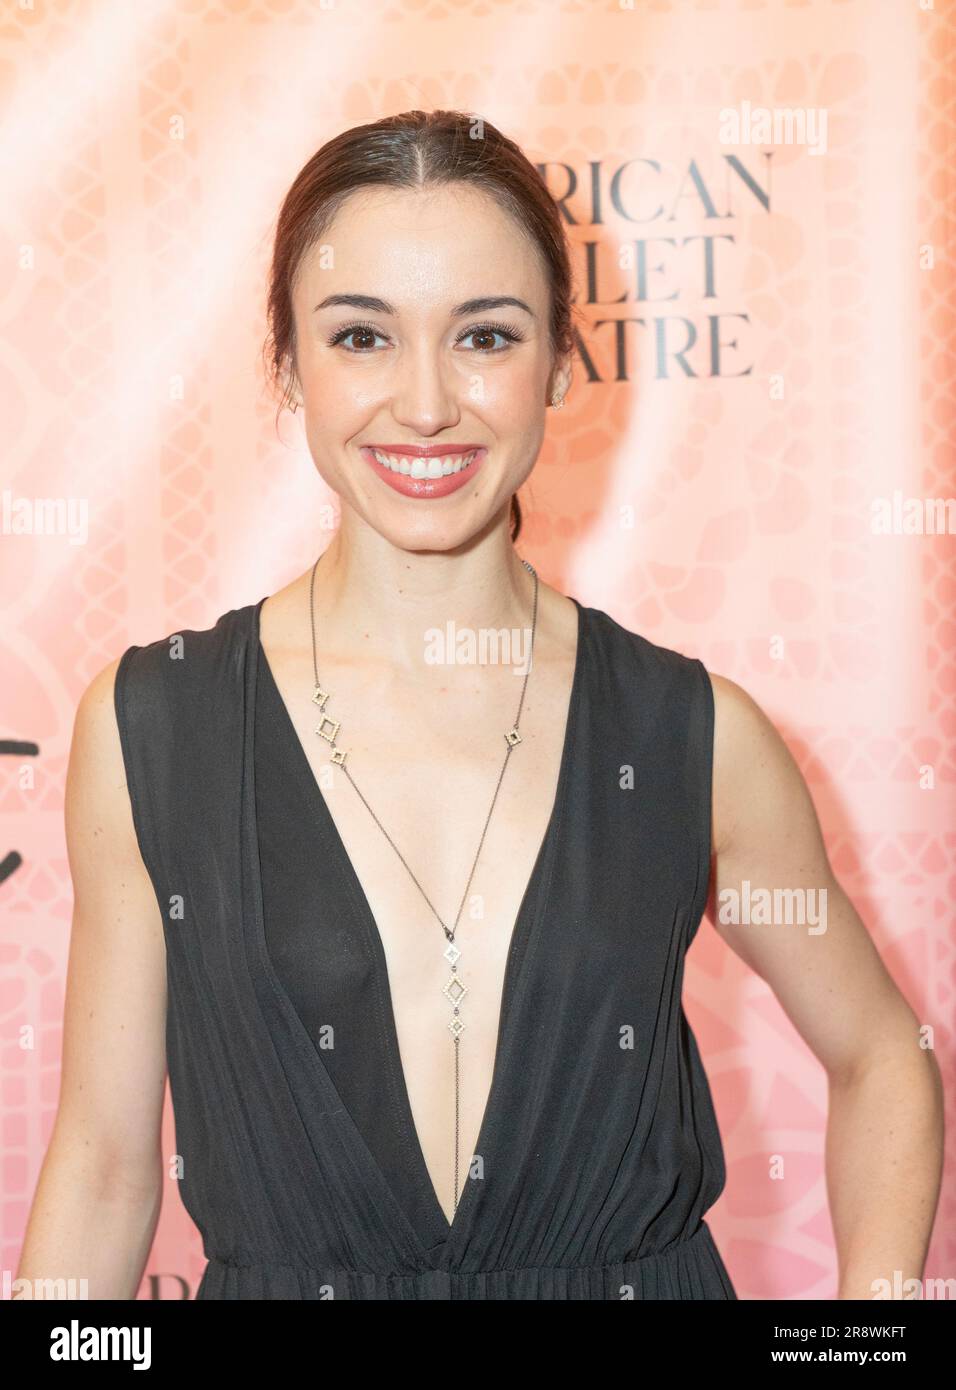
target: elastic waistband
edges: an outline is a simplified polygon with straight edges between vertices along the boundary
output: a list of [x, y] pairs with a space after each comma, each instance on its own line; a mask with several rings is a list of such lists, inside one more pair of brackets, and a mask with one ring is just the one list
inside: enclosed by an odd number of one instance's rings
[[322, 1269], [273, 1257], [262, 1259], [210, 1254], [196, 1299], [407, 1300], [587, 1300], [736, 1299], [736, 1294], [707, 1225], [702, 1221], [694, 1235], [662, 1252], [627, 1261], [591, 1266], [563, 1267], [527, 1267], [478, 1271], [430, 1269], [406, 1273], [382, 1274], [346, 1269]]

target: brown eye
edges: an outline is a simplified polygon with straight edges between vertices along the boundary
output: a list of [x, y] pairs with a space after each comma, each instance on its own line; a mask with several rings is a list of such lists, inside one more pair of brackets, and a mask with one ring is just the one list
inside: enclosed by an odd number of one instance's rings
[[[342, 344], [346, 351], [359, 355], [370, 355], [375, 349], [375, 338], [385, 336], [372, 325], [363, 323], [357, 324], [353, 323], [342, 328], [332, 335], [327, 344], [332, 347]], [[349, 339], [358, 339], [362, 340], [360, 345], [356, 346], [350, 345]]]
[[[522, 341], [522, 335], [516, 329], [495, 323], [477, 326], [466, 331], [456, 340], [458, 344], [462, 344], [468, 339], [476, 340], [471, 350], [490, 354], [503, 352], [508, 349], [511, 345]], [[494, 339], [504, 339], [502, 343], [496, 343]]]
[[374, 346], [375, 333], [368, 329], [357, 329], [347, 336], [353, 339], [352, 347], [356, 350], [361, 350]]

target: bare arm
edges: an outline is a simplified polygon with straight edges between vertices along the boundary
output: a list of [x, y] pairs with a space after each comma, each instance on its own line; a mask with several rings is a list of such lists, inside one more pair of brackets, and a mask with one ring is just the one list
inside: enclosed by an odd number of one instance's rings
[[[74, 892], [74, 909], [68, 967], [60, 1096], [55, 1126], [38, 1181], [17, 1277], [34, 1281], [87, 1279], [90, 1299], [135, 1299], [160, 1212], [163, 1174], [160, 1141], [166, 1070], [165, 1045], [166, 990], [164, 937], [159, 905], [142, 861], [134, 830], [113, 702], [115, 661], [92, 681], [78, 706], [68, 769], [65, 812], [68, 852]], [[77, 1297], [57, 1285], [34, 1288], [33, 1297]]]
[[[839, 1299], [872, 1299], [875, 1280], [921, 1279], [940, 1188], [943, 1132], [941, 1078], [933, 1051], [921, 1045], [920, 1022], [886, 970], [866, 928], [832, 872], [809, 791], [782, 738], [754, 701], [735, 683], [714, 674], [715, 724], [713, 849], [717, 865], [710, 916], [725, 942], [771, 987], [789, 1018], [826, 1070], [829, 1081], [826, 1175], [839, 1260]], [[741, 894], [747, 879], [752, 901], [755, 890], [807, 889], [806, 906], [826, 910], [816, 926], [786, 921], [786, 898], [779, 896], [771, 926], [734, 921], [734, 892]]]

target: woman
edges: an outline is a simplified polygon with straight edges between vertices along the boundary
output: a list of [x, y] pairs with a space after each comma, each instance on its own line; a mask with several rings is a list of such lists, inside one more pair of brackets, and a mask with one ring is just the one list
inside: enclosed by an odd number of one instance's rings
[[177, 1124], [176, 1181], [205, 1242], [200, 1298], [735, 1299], [735, 1291], [703, 1217], [725, 1184], [722, 1146], [698, 1049], [679, 1007], [684, 957], [709, 897], [742, 886], [827, 892], [827, 931], [720, 921], [723, 939], [769, 983], [830, 1077], [828, 1176], [840, 1256], [840, 1297], [869, 1297], [871, 1281], [895, 1269], [921, 1274], [940, 1175], [939, 1078], [913, 1017], [829, 868], [809, 795], [779, 736], [741, 688], [551, 588], [514, 551], [521, 520], [515, 496], [538, 457], [548, 409], [562, 406], [571, 385], [571, 276], [563, 225], [539, 175], [512, 141], [456, 112], [410, 113], [348, 131], [322, 148], [297, 176], [279, 216], [270, 289], [271, 365], [286, 402], [301, 410], [315, 466], [341, 499], [341, 525], [319, 561], [274, 595], [223, 615], [214, 626], [130, 649], [94, 681], [80, 704], [70, 768], [67, 823], [76, 896], [61, 1103], [20, 1272], [83, 1269], [93, 1297], [134, 1297], [154, 1232], [162, 1188], [159, 1127], [167, 1059]]

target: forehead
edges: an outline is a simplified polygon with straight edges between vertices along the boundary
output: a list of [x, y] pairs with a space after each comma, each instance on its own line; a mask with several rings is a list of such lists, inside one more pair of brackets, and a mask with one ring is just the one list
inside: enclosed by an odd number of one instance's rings
[[316, 246], [303, 258], [296, 295], [312, 304], [332, 291], [377, 295], [401, 308], [443, 304], [486, 295], [510, 294], [542, 304], [547, 294], [547, 281], [537, 248], [522, 228], [489, 194], [461, 183], [424, 189], [363, 188], [348, 196]]

